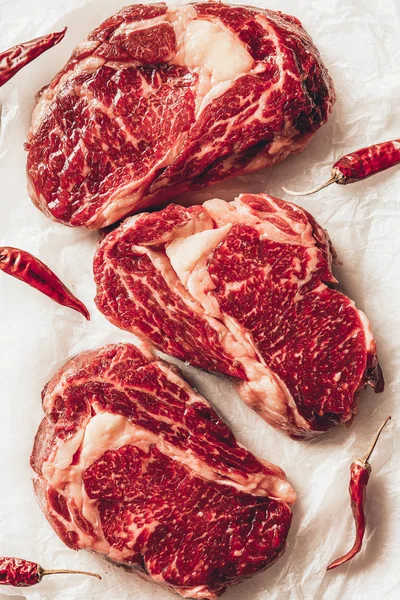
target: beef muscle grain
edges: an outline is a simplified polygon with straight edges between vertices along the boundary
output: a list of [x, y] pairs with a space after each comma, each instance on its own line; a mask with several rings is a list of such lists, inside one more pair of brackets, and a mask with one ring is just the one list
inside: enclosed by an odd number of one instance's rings
[[283, 552], [291, 521], [290, 505], [296, 496], [279, 467], [255, 457], [236, 441], [234, 435], [205, 399], [192, 389], [181, 377], [178, 369], [158, 359], [144, 347], [140, 349], [128, 344], [118, 344], [80, 354], [65, 365], [52, 379], [43, 391], [43, 407], [46, 414], [36, 436], [31, 463], [36, 474], [34, 479], [35, 491], [47, 519], [65, 544], [74, 549], [89, 549], [104, 555], [112, 561], [176, 592], [185, 598], [216, 598], [228, 587], [264, 569]]
[[172, 204], [160, 212], [131, 217], [107, 236], [101, 243], [94, 260], [94, 271], [97, 288], [96, 304], [105, 316], [117, 326], [145, 337], [159, 349], [197, 367], [237, 378], [241, 397], [268, 422], [287, 431], [293, 436], [311, 435], [348, 420], [357, 412], [357, 399], [360, 389], [369, 384], [378, 392], [383, 390], [383, 378], [377, 361], [375, 344], [367, 318], [350, 299], [336, 289], [337, 283], [331, 272], [332, 250], [328, 236], [308, 213], [296, 205], [265, 195], [242, 194], [231, 203], [215, 199], [187, 209]]
[[209, 2], [167, 7], [164, 3], [127, 6], [99, 26], [76, 49], [67, 63], [41, 94], [34, 112], [28, 138], [28, 186], [32, 200], [45, 214], [68, 225], [101, 228], [144, 208], [164, 202], [173, 195], [212, 184], [232, 175], [251, 172], [282, 160], [288, 155], [302, 150], [316, 130], [326, 121], [335, 98], [331, 80], [312, 41], [297, 19], [279, 12]]

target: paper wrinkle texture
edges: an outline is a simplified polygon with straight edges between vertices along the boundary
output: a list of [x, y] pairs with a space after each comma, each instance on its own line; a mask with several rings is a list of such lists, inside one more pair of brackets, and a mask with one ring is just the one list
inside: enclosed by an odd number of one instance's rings
[[[400, 362], [400, 168], [394, 168], [365, 182], [344, 187], [335, 184], [316, 195], [298, 200], [329, 232], [342, 264], [335, 269], [342, 288], [370, 318], [386, 380], [386, 391], [377, 397], [371, 390], [362, 394], [359, 414], [349, 428], [339, 427], [313, 442], [296, 442], [270, 427], [240, 401], [229, 381], [183, 366], [188, 380], [211, 401], [232, 428], [237, 438], [253, 452], [281, 466], [299, 495], [286, 553], [272, 568], [229, 590], [223, 598], [233, 600], [395, 600], [400, 588], [400, 505], [400, 470], [396, 461], [399, 450], [400, 411], [397, 402]], [[64, 65], [74, 47], [104, 19], [120, 9], [129, 0], [37, 0], [0, 0], [2, 48], [69, 26], [63, 42], [37, 59], [0, 90], [1, 116], [0, 147], [0, 244], [23, 248], [47, 263], [88, 307], [93, 317], [88, 324], [79, 314], [55, 304], [21, 282], [0, 273], [1, 406], [0, 431], [1, 496], [0, 503], [0, 553], [38, 561], [44, 568], [77, 568], [101, 573], [103, 581], [76, 576], [49, 576], [38, 586], [22, 589], [2, 588], [0, 599], [18, 596], [31, 600], [119, 599], [171, 600], [177, 596], [124, 571], [85, 551], [75, 553], [63, 546], [42, 515], [33, 494], [29, 457], [36, 430], [42, 415], [39, 393], [54, 372], [76, 353], [111, 342], [132, 341], [134, 337], [113, 327], [95, 310], [92, 262], [98, 234], [69, 228], [46, 219], [31, 203], [26, 192], [24, 143], [36, 92]], [[316, 43], [334, 80], [338, 101], [328, 124], [318, 132], [302, 155], [292, 157], [270, 170], [231, 180], [195, 194], [199, 201], [219, 197], [229, 200], [241, 192], [266, 192], [289, 200], [280, 187], [303, 190], [328, 179], [331, 165], [345, 153], [376, 142], [399, 137], [400, 93], [399, 7], [395, 1], [290, 0], [253, 1], [254, 5], [282, 10], [299, 18]], [[388, 414], [393, 415], [371, 459], [373, 471], [368, 489], [367, 528], [363, 551], [349, 564], [326, 574], [327, 565], [352, 546], [354, 530], [347, 489], [350, 463], [365, 452], [377, 428]]]

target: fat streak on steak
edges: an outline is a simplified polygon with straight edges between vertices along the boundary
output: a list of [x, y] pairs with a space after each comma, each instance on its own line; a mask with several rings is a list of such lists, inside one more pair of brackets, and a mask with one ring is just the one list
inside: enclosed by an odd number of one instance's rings
[[283, 553], [291, 521], [290, 503], [294, 502], [295, 495], [282, 470], [266, 461], [257, 459], [235, 440], [234, 435], [205, 399], [192, 389], [181, 377], [178, 369], [158, 359], [147, 349], [120, 343], [80, 354], [58, 371], [42, 392], [45, 415], [36, 436], [31, 462], [35, 472], [34, 485], [40, 504], [50, 523], [62, 540], [72, 549], [90, 549], [154, 582], [169, 587], [185, 598], [216, 598], [228, 587], [264, 569]]
[[173, 195], [212, 184], [232, 175], [247, 173], [271, 165], [304, 148], [315, 131], [326, 121], [335, 99], [331, 80], [311, 39], [296, 18], [274, 11], [209, 2], [174, 6], [159, 4], [129, 6], [105, 21], [78, 46], [67, 63], [41, 94], [33, 114], [27, 145], [28, 154], [27, 167], [29, 192], [33, 201], [45, 214], [68, 225], [101, 228], [142, 209], [165, 201]]
[[350, 419], [357, 411], [359, 390], [369, 384], [378, 392], [383, 391], [383, 379], [376, 355], [376, 347], [367, 318], [350, 299], [336, 289], [337, 282], [332, 273], [332, 248], [327, 234], [305, 210], [293, 204], [265, 195], [242, 194], [231, 203], [214, 198], [203, 205], [185, 208], [172, 204], [160, 212], [131, 217], [104, 238], [95, 256], [94, 272], [97, 289], [96, 304], [108, 319], [117, 326], [145, 338], [160, 350], [208, 371], [221, 373], [238, 379], [241, 397], [268, 422], [295, 437], [310, 436]]

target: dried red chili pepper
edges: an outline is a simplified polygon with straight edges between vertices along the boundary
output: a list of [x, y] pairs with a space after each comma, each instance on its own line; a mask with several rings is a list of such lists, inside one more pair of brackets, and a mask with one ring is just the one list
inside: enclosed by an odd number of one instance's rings
[[79, 312], [88, 320], [90, 320], [90, 313], [83, 303], [75, 297], [72, 293], [61, 281], [42, 261], [25, 251], [10, 247], [0, 247], [0, 270], [12, 276], [17, 278], [38, 290], [56, 302]]
[[12, 557], [0, 557], [0, 585], [8, 585], [16, 587], [28, 587], [39, 583], [45, 575], [62, 574], [78, 574], [92, 576], [101, 579], [100, 575], [84, 571], [70, 570], [44, 570], [41, 566], [36, 563], [18, 558]]
[[0, 88], [9, 80], [21, 69], [47, 50], [59, 43], [63, 38], [67, 29], [65, 27], [63, 31], [50, 34], [16, 45], [0, 53]]
[[330, 179], [313, 189], [303, 192], [294, 192], [283, 187], [284, 191], [291, 195], [304, 196], [312, 194], [323, 189], [333, 183], [337, 183], [343, 185], [359, 181], [390, 168], [400, 163], [400, 139], [398, 139], [373, 145], [356, 151], [342, 157], [333, 165]]
[[368, 462], [383, 429], [391, 417], [389, 416], [381, 426], [377, 433], [369, 450], [363, 458], [355, 461], [351, 464], [350, 471], [350, 477], [349, 492], [351, 500], [351, 505], [356, 528], [356, 537], [352, 548], [346, 554], [332, 562], [327, 568], [327, 570], [333, 569], [345, 563], [350, 560], [361, 550], [366, 524], [365, 511], [366, 493], [366, 489], [371, 473], [371, 464]]

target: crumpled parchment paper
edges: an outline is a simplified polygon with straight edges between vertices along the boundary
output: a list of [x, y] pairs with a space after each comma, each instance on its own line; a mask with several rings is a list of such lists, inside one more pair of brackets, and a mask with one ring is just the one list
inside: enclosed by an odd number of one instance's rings
[[[273, 567], [225, 593], [226, 600], [365, 600], [398, 599], [400, 587], [400, 475], [397, 433], [400, 429], [400, 412], [397, 402], [400, 362], [400, 167], [358, 184], [345, 187], [334, 185], [314, 196], [297, 200], [329, 231], [342, 265], [335, 270], [344, 290], [366, 312], [372, 324], [386, 381], [385, 394], [375, 396], [370, 390], [362, 394], [360, 412], [350, 428], [340, 427], [312, 442], [296, 442], [273, 430], [239, 400], [228, 381], [185, 367], [186, 376], [218, 409], [238, 437], [253, 453], [281, 465], [298, 494], [287, 552]], [[133, 337], [112, 327], [95, 309], [91, 264], [98, 234], [71, 229], [48, 220], [31, 204], [26, 191], [24, 142], [36, 93], [66, 61], [75, 45], [92, 29], [130, 0], [0, 0], [1, 49], [67, 26], [68, 31], [62, 43], [33, 62], [0, 90], [1, 116], [0, 149], [0, 244], [22, 247], [43, 259], [88, 306], [93, 316], [89, 324], [80, 315], [55, 304], [27, 286], [0, 273], [0, 555], [14, 555], [37, 561], [46, 568], [78, 568], [101, 572], [103, 581], [80, 577], [52, 577], [35, 587], [22, 590], [3, 588], [0, 598], [21, 594], [29, 600], [128, 600], [172, 600], [175, 596], [84, 551], [76, 553], [64, 547], [46, 521], [35, 501], [30, 478], [29, 456], [34, 435], [42, 415], [39, 392], [50, 377], [72, 354], [110, 342], [131, 341]], [[335, 82], [338, 101], [328, 124], [321, 129], [304, 152], [267, 171], [235, 179], [197, 193], [200, 200], [215, 197], [231, 199], [241, 191], [265, 191], [287, 199], [280, 186], [303, 190], [328, 178], [332, 163], [344, 153], [375, 142], [399, 137], [400, 97], [400, 6], [396, 0], [307, 0], [257, 0], [252, 3], [291, 13], [300, 19], [317, 44]], [[326, 573], [328, 563], [352, 546], [354, 531], [347, 490], [350, 463], [365, 452], [376, 429], [389, 413], [393, 417], [372, 457], [373, 473], [368, 492], [368, 526], [363, 553], [343, 568]]]

